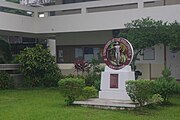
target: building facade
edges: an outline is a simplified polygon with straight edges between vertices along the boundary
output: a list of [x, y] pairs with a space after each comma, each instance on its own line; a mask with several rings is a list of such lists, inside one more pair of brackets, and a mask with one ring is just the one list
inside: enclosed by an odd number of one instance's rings
[[[121, 30], [125, 28], [124, 24], [133, 20], [143, 18], [150, 17], [154, 19], [172, 22], [176, 21], [180, 22], [180, 0], [57, 0], [52, 3], [56, 5], [46, 4], [42, 7], [37, 7], [27, 6], [1, 1], [0, 6], [1, 10], [0, 15], [1, 20], [0, 25], [0, 34], [6, 36], [8, 40], [12, 42], [11, 37], [16, 36], [20, 38], [25, 38], [34, 39], [38, 43], [44, 40], [50, 48], [52, 53], [56, 58], [57, 62], [61, 69], [64, 74], [74, 73], [73, 63], [75, 59], [80, 58], [89, 61], [93, 58], [99, 59], [103, 63], [101, 58], [101, 54], [103, 47], [108, 40], [112, 38], [115, 31], [117, 30]], [[138, 61], [137, 69], [143, 72], [141, 77], [145, 79], [153, 79], [159, 77], [163, 68], [166, 64], [170, 68], [172, 72], [172, 76], [176, 77], [176, 79], [180, 79], [180, 62], [178, 62], [180, 59], [180, 52], [173, 53], [167, 47], [167, 51], [164, 51], [164, 45], [158, 45], [151, 48], [148, 48], [143, 51], [141, 56], [139, 56], [140, 61]], [[3, 11], [5, 9], [18, 10], [22, 12], [10, 13]], [[27, 39], [24, 39], [25, 42]]]

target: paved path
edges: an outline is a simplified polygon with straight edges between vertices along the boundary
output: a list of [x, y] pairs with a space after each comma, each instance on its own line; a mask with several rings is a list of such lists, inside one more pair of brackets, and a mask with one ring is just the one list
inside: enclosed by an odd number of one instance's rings
[[92, 98], [94, 99], [89, 99], [85, 101], [75, 101], [73, 104], [85, 106], [97, 107], [98, 108], [113, 109], [123, 109], [130, 108], [134, 108], [138, 106], [138, 104], [131, 101], [119, 100], [106, 99]]

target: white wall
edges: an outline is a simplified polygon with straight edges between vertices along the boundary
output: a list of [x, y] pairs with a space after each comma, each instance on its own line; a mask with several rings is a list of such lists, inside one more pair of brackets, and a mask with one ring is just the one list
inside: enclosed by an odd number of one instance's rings
[[167, 67], [169, 67], [171, 71], [172, 76], [180, 80], [180, 51], [175, 53], [173, 53], [169, 50], [167, 50]]
[[41, 33], [45, 33], [64, 32], [70, 32], [89, 31], [108, 30], [115, 29], [124, 28], [124, 24], [128, 22], [130, 22], [135, 19], [138, 19], [148, 17], [165, 21], [173, 22], [174, 20], [180, 21], [180, 15], [179, 17], [180, 11], [180, 5], [173, 5], [171, 6], [165, 6], [149, 8], [130, 9], [128, 10], [118, 10], [114, 11], [98, 12], [92, 13], [80, 14], [66, 15], [43, 18], [37, 20], [38, 22], [39, 28], [38, 26], [37, 32]]
[[0, 12], [0, 30], [11, 31], [13, 31], [18, 32], [16, 31], [24, 32], [28, 32], [32, 33], [33, 32], [35, 28], [34, 29], [35, 22], [33, 18], [32, 17], [28, 17], [19, 15], [12, 14]]
[[[8, 13], [2, 12], [0, 12], [0, 30], [11, 31], [13, 31], [18, 32], [16, 31], [23, 32], [27, 32], [34, 33], [35, 29], [35, 18], [33, 17], [24, 16], [15, 14]], [[12, 3], [10, 2], [0, 1], [0, 6], [1, 6], [9, 8], [18, 9], [28, 11], [33, 11], [34, 13], [34, 8], [20, 5], [18, 4]]]
[[48, 39], [47, 41], [47, 45], [50, 51], [51, 55], [55, 57], [56, 55], [56, 40], [52, 39]]
[[[68, 32], [91, 31], [95, 31], [106, 30], [119, 29], [124, 28], [124, 24], [133, 20], [147, 17], [151, 17], [152, 18], [170, 22], [175, 21], [175, 20], [180, 21], [180, 6], [178, 3], [177, 5], [163, 6], [143, 8], [143, 6], [142, 2], [145, 1], [149, 1], [147, 0], [126, 0], [122, 1], [116, 0], [111, 1], [107, 0], [106, 0], [101, 1], [87, 2], [72, 4], [62, 5], [58, 5], [46, 7], [36, 7], [36, 8], [21, 6], [23, 5], [12, 4], [5, 2], [0, 2], [1, 5], [6, 7], [15, 8], [26, 10], [28, 11], [29, 10], [35, 12], [35, 17], [30, 17], [19, 15], [10, 14], [6, 13], [0, 12], [0, 20], [1, 18], [0, 26], [0, 30], [17, 31], [21, 32], [38, 33], [59, 33]], [[121, 5], [126, 3], [138, 3], [138, 8], [134, 9], [117, 10], [100, 12], [87, 13], [87, 9], [89, 8], [98, 7], [102, 7], [108, 5], [112, 6], [115, 5]], [[72, 10], [74, 9], [80, 9], [82, 13], [78, 14], [66, 15], [55, 16], [40, 18], [37, 17], [37, 12], [57, 11], [60, 10]]]
[[[155, 51], [155, 59], [153, 60], [145, 60], [143, 59], [143, 55], [140, 55], [137, 57], [141, 60], [136, 62], [138, 63], [146, 63], [150, 64], [148, 63], [153, 64], [164, 64], [164, 49], [163, 45], [156, 45], [155, 47], [154, 45]], [[143, 54], [143, 50], [142, 53]]]
[[[137, 70], [140, 70], [142, 72], [142, 76], [139, 78], [148, 79], [154, 79], [160, 77], [163, 69], [164, 69], [164, 49], [163, 45], [156, 45], [155, 47], [154, 45], [155, 51], [154, 51], [155, 53], [154, 60], [145, 60], [143, 59], [143, 55], [139, 56], [141, 55], [138, 56], [138, 57], [140, 60], [136, 62], [137, 66]], [[143, 54], [143, 52], [141, 53]]]

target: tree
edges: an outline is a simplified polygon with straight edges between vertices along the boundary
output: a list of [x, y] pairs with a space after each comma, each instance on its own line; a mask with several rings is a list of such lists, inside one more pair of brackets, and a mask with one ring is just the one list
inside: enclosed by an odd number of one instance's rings
[[170, 24], [170, 32], [172, 33], [170, 33], [173, 40], [171, 41], [170, 41], [169, 45], [171, 50], [175, 52], [180, 50], [180, 22], [179, 24], [176, 20], [175, 22]]
[[10, 47], [9, 43], [8, 43], [0, 37], [0, 63], [7, 63], [11, 61], [12, 60], [12, 56]]
[[36, 47], [32, 48], [25, 48], [24, 51], [21, 52], [20, 55], [17, 56], [17, 60], [21, 65], [20, 71], [24, 74], [27, 79], [29, 83], [29, 86], [55, 86], [59, 85], [57, 84], [61, 77], [61, 73], [55, 61], [55, 58], [51, 55], [49, 50], [45, 49], [44, 49], [42, 45], [36, 45]]
[[151, 18], [147, 17], [149, 18], [145, 18], [134, 20], [130, 23], [125, 24], [125, 26], [127, 29], [127, 31], [119, 35], [122, 36], [128, 39], [133, 46], [133, 47], [135, 51], [133, 59], [131, 65], [133, 70], [135, 71], [136, 68], [135, 65], [136, 60], [138, 60], [137, 56], [141, 53], [142, 50], [146, 48], [151, 47], [157, 44], [164, 44], [165, 48], [167, 47], [165, 46], [171, 46], [171, 48], [179, 48], [180, 41], [179, 36], [180, 38], [180, 33], [178, 30], [180, 29], [179, 26], [178, 22], [170, 24], [168, 22], [164, 22], [161, 20], [155, 20]]

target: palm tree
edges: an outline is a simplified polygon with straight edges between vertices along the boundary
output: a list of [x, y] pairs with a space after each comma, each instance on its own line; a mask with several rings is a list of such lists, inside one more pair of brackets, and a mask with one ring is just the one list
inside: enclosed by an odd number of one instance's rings
[[2, 64], [3, 63], [7, 63], [11, 61], [12, 60], [12, 56], [10, 47], [9, 43], [8, 43], [0, 37], [0, 63]]

